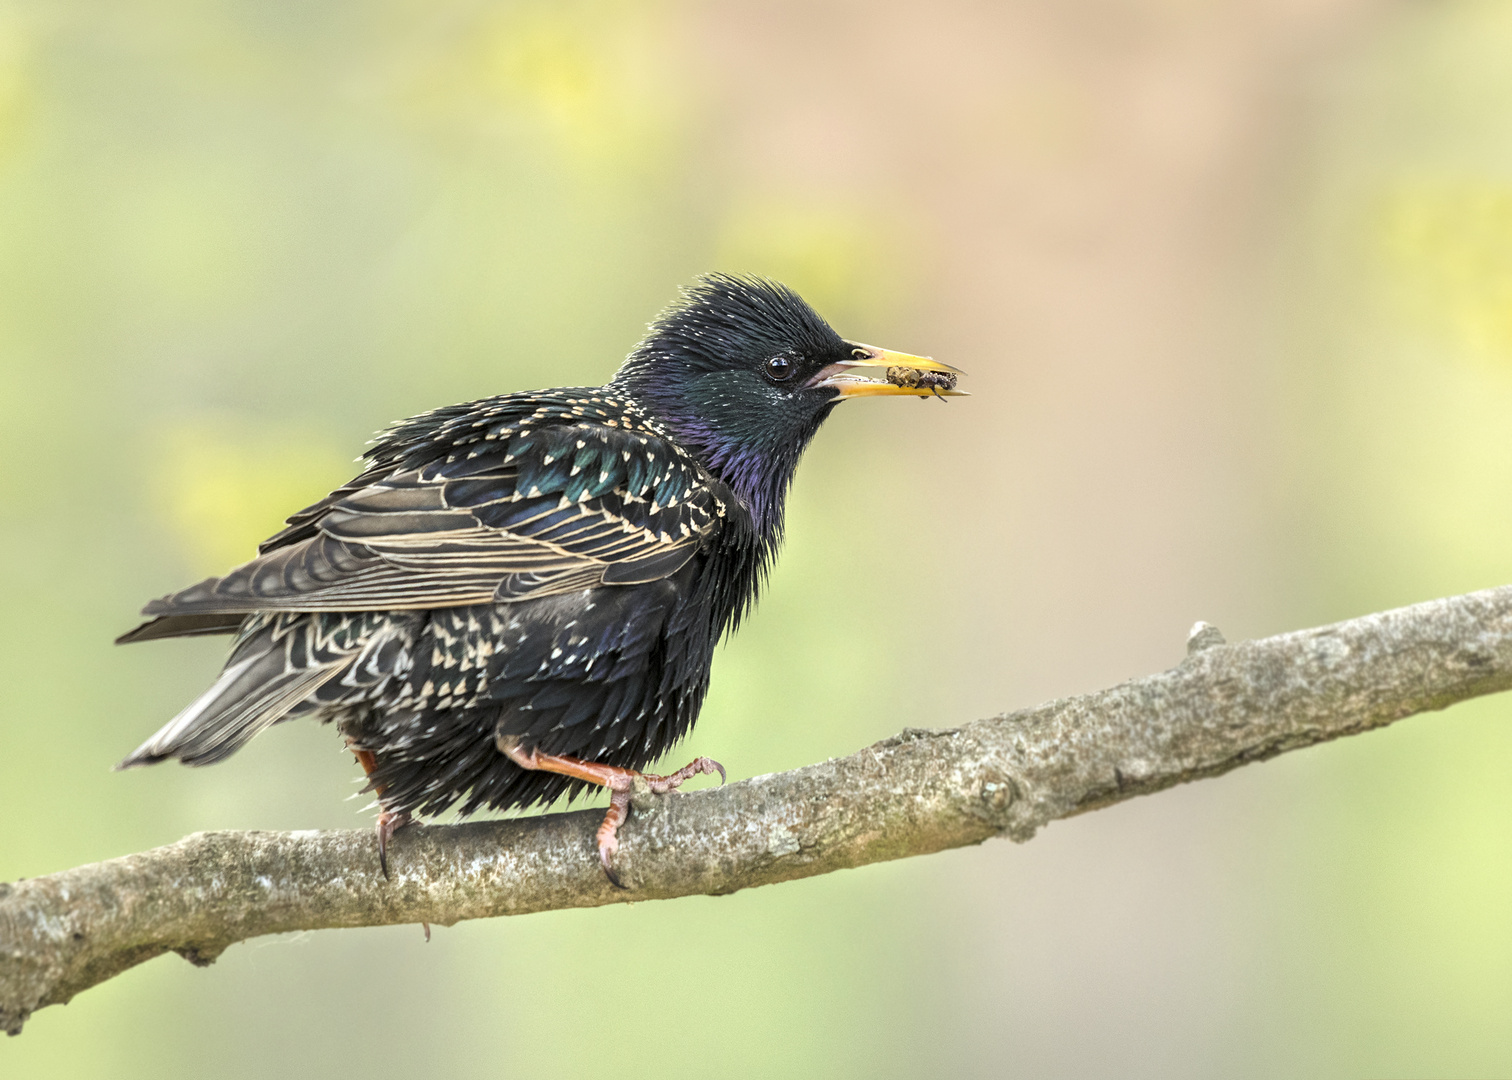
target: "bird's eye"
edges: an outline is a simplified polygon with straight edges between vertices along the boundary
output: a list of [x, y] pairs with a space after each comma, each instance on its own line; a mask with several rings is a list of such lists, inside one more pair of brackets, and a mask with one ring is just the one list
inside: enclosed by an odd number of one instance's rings
[[766, 374], [775, 381], [784, 381], [792, 377], [796, 369], [795, 363], [788, 357], [779, 355], [769, 358], [765, 364]]

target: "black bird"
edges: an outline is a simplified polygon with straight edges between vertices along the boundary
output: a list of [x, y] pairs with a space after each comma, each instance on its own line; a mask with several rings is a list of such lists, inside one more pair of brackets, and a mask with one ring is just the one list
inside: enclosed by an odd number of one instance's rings
[[[636, 775], [690, 730], [706, 692], [714, 645], [750, 611], [782, 538], [784, 501], [800, 455], [836, 403], [853, 396], [954, 394], [954, 368], [844, 340], [790, 288], [753, 277], [709, 275], [663, 312], [608, 385], [504, 395], [442, 408], [397, 423], [377, 438], [358, 477], [294, 516], [243, 566], [146, 605], [149, 621], [119, 638], [122, 643], [177, 636], [234, 633], [230, 657], [214, 685], [117, 766], [126, 768], [174, 758], [193, 766], [222, 761], [264, 728], [299, 715], [336, 722], [379, 799], [379, 855], [386, 875], [386, 842], [412, 815], [544, 805], [597, 784], [612, 789], [611, 805], [597, 839], [608, 875]], [[645, 776], [653, 791], [669, 791], [691, 775], [724, 770], [704, 757], [666, 777]]]

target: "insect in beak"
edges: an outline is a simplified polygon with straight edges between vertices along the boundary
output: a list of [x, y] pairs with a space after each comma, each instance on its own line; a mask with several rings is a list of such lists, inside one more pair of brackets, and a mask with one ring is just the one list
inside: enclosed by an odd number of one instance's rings
[[[855, 342], [846, 342], [852, 348], [852, 358], [829, 365], [816, 374], [809, 385], [836, 390], [840, 398], [867, 396], [906, 396], [927, 397], [966, 396], [964, 391], [956, 390], [957, 378], [965, 372], [930, 358], [895, 352]], [[882, 374], [883, 378], [868, 377], [873, 373]]]

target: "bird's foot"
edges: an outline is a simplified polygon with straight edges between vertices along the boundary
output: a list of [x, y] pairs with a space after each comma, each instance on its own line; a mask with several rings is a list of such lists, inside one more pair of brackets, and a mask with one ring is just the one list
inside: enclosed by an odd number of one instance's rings
[[628, 818], [633, 788], [612, 791], [609, 808], [596, 833], [596, 842], [601, 866], [609, 882], [617, 888], [625, 888], [612, 866], [612, 859], [618, 848], [617, 830]]
[[675, 772], [664, 776], [640, 774], [652, 792], [659, 794], [678, 789], [681, 784], [695, 775], [706, 774], [719, 774], [722, 784], [727, 781], [726, 769], [717, 761], [707, 757], [700, 757]]
[[723, 766], [712, 758], [700, 757], [677, 771], [666, 775], [645, 774], [638, 771], [564, 756], [544, 754], [535, 749], [524, 751], [517, 737], [500, 734], [495, 740], [499, 750], [522, 768], [553, 772], [600, 785], [611, 790], [610, 806], [595, 835], [601, 864], [608, 880], [616, 887], [624, 888], [612, 866], [612, 859], [618, 848], [618, 829], [627, 820], [637, 780], [653, 793], [662, 794], [677, 790], [682, 783], [696, 775], [718, 773], [723, 784], [727, 777]]
[[[386, 880], [390, 877], [385, 854], [388, 844], [395, 832], [413, 820], [408, 810], [392, 811], [382, 805], [383, 787], [375, 784], [373, 789], [379, 798], [380, 811], [376, 828], [380, 868]], [[375, 754], [370, 751], [352, 745], [352, 741], [348, 739], [348, 748], [354, 755], [370, 779], [378, 766]], [[427, 940], [429, 940], [429, 931], [427, 927]]]
[[382, 807], [379, 814], [376, 829], [380, 868], [386, 880], [390, 877], [386, 857], [387, 846], [396, 831], [411, 823], [413, 816], [406, 810], [392, 812]]
[[631, 770], [622, 770], [624, 777], [617, 777], [612, 787], [610, 806], [596, 834], [601, 864], [607, 877], [617, 887], [624, 888], [612, 867], [611, 860], [618, 847], [617, 831], [628, 817], [632, 797], [635, 793], [635, 783], [638, 778], [652, 794], [663, 794], [676, 790], [686, 780], [696, 775], [719, 773], [722, 785], [727, 779], [725, 768], [718, 762], [708, 757], [700, 757], [673, 773], [665, 775], [644, 774]]

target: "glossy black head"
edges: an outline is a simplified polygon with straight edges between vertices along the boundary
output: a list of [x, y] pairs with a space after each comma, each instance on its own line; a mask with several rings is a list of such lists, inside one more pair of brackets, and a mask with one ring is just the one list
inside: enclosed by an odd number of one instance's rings
[[702, 278], [658, 318], [615, 376], [614, 385], [642, 404], [670, 429], [676, 439], [733, 488], [762, 527], [777, 512], [801, 453], [841, 396], [833, 386], [824, 384], [837, 367], [851, 360], [856, 346], [844, 340], [792, 290], [776, 282], [752, 277], [713, 274]]

